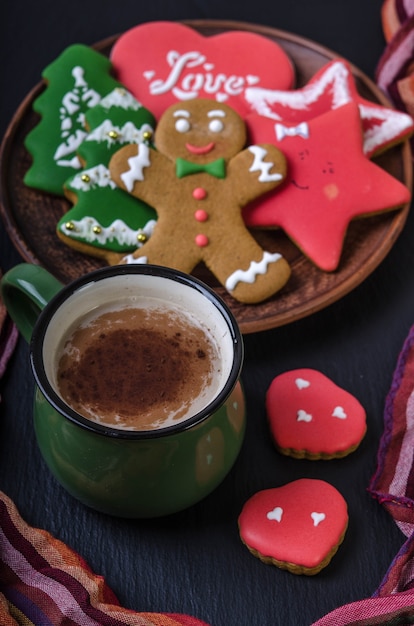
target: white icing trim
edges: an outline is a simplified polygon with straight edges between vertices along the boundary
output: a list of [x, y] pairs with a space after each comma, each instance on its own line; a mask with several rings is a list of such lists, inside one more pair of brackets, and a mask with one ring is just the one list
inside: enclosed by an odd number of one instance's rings
[[102, 226], [94, 217], [86, 216], [80, 220], [70, 220], [70, 224], [74, 226], [69, 230], [64, 222], [61, 226], [61, 232], [67, 236], [74, 239], [81, 239], [90, 243], [99, 242], [102, 246], [111, 241], [116, 240], [122, 245], [134, 246], [139, 249], [143, 244], [137, 238], [139, 234], [145, 234], [148, 239], [153, 233], [156, 224], [156, 220], [149, 220], [144, 227], [136, 230], [132, 229], [122, 220], [116, 219], [107, 227]]
[[124, 257], [123, 256], [123, 261], [127, 264], [144, 264], [148, 263], [148, 258], [145, 256], [139, 257], [135, 257], [131, 254]]
[[132, 110], [136, 111], [143, 107], [142, 105], [130, 92], [125, 89], [117, 86], [114, 90], [101, 99], [100, 103], [99, 103], [101, 107], [107, 110], [113, 107], [118, 107], [127, 110]]
[[59, 166], [66, 167], [70, 167], [74, 169], [81, 169], [82, 165], [80, 159], [76, 156], [75, 155], [72, 159], [64, 160], [59, 160], [55, 163]]
[[[109, 170], [104, 164], [100, 164], [92, 168], [85, 170], [73, 177], [69, 184], [71, 188], [85, 192], [89, 191], [95, 187], [99, 187], [103, 188], [108, 187], [114, 189], [117, 187], [115, 183], [111, 178]], [[90, 180], [82, 180], [86, 175]]]
[[[107, 119], [94, 129], [90, 131], [85, 140], [86, 141], [106, 142], [108, 147], [108, 148], [116, 143], [142, 143], [144, 140], [144, 133], [147, 132], [153, 133], [153, 129], [147, 122], [138, 129], [130, 120], [120, 127], [115, 125], [108, 119]], [[111, 131], [116, 133], [115, 137], [111, 137]]]
[[258, 262], [252, 261], [249, 266], [248, 270], [237, 270], [228, 277], [226, 281], [225, 286], [228, 291], [233, 291], [238, 283], [242, 282], [251, 284], [255, 282], [256, 278], [259, 274], [264, 275], [267, 271], [268, 265], [278, 261], [282, 258], [282, 254], [276, 253], [272, 254], [265, 251], [263, 255], [262, 260]]
[[72, 156], [74, 152], [76, 152], [78, 148], [86, 136], [87, 134], [85, 130], [77, 129], [75, 133], [69, 136], [66, 142], [61, 143], [57, 148], [53, 157], [59, 166], [60, 165], [66, 166], [70, 165], [70, 161], [66, 160], [62, 160], [62, 156], [63, 157], [70, 155]]
[[150, 166], [150, 151], [148, 146], [142, 143], [143, 144], [138, 144], [138, 151], [136, 155], [128, 159], [129, 170], [122, 173], [120, 177], [128, 192], [132, 192], [135, 181], [144, 181], [144, 176], [143, 169]]
[[253, 164], [251, 166], [249, 170], [251, 172], [260, 172], [259, 179], [260, 182], [264, 182], [279, 181], [283, 178], [282, 174], [278, 173], [273, 174], [269, 174], [270, 169], [274, 166], [274, 162], [264, 162], [264, 159], [269, 152], [262, 147], [254, 145], [255, 146], [249, 146], [248, 149], [254, 156]]
[[[59, 112], [61, 123], [60, 129], [62, 139], [66, 139], [56, 149], [53, 158], [58, 166], [79, 169], [81, 168], [81, 163], [74, 154], [88, 133], [83, 128], [79, 128], [71, 135], [69, 134], [72, 129], [74, 117], [76, 113], [76, 125], [84, 126], [85, 115], [81, 108], [82, 102], [88, 109], [98, 104], [101, 99], [101, 95], [87, 84], [84, 77], [86, 71], [80, 66], [75, 66], [72, 70], [72, 75], [74, 79], [74, 88], [63, 95], [61, 104], [59, 108]], [[70, 156], [70, 159], [65, 159], [66, 156]]]
[[360, 115], [362, 120], [381, 119], [381, 125], [376, 124], [371, 128], [364, 130], [364, 143], [363, 148], [365, 154], [371, 154], [374, 150], [398, 137], [402, 133], [413, 126], [413, 118], [409, 115], [400, 111], [396, 111], [388, 108], [371, 107], [363, 104], [359, 104]]
[[332, 108], [335, 109], [351, 101], [352, 99], [348, 84], [349, 72], [345, 64], [341, 61], [337, 61], [329, 66], [321, 75], [319, 79], [299, 90], [285, 91], [273, 90], [255, 87], [250, 87], [245, 90], [245, 98], [255, 111], [264, 116], [281, 121], [282, 117], [272, 111], [271, 105], [277, 103], [291, 108], [297, 110], [305, 110], [319, 99], [329, 86], [332, 86], [331, 90], [333, 102]]

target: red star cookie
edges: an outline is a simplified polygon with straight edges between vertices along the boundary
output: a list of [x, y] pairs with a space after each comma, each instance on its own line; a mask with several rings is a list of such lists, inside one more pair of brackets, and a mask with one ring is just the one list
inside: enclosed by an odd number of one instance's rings
[[136, 26], [120, 36], [111, 51], [111, 60], [118, 80], [123, 83], [134, 96], [158, 118], [171, 105], [180, 101], [184, 102], [196, 98], [207, 98], [226, 103], [243, 116], [251, 111], [244, 97], [245, 88], [253, 85], [274, 89], [291, 89], [294, 81], [294, 69], [290, 59], [281, 46], [259, 34], [238, 30], [230, 31], [211, 36], [204, 36], [190, 27], [180, 23], [164, 21], [155, 21]]
[[251, 227], [281, 227], [309, 259], [322, 270], [333, 271], [338, 267], [348, 223], [353, 219], [395, 209], [410, 201], [410, 192], [407, 187], [367, 158], [362, 151], [362, 137], [358, 107], [354, 102], [296, 126], [282, 124], [258, 115], [250, 126], [250, 140], [257, 144], [268, 140], [273, 134], [273, 143], [284, 153], [288, 163], [288, 173], [285, 181], [276, 192], [268, 195], [263, 199], [247, 206], [244, 211], [245, 223]]
[[361, 97], [358, 92], [349, 64], [343, 60], [335, 60], [322, 67], [302, 89], [285, 91], [264, 89], [260, 87], [249, 87], [245, 93], [245, 98], [254, 111], [266, 117], [290, 123], [309, 120], [332, 109], [336, 109], [352, 101], [358, 104], [362, 124], [364, 139], [363, 149], [366, 156], [370, 157], [409, 137], [414, 132], [414, 120], [407, 114], [372, 102]]

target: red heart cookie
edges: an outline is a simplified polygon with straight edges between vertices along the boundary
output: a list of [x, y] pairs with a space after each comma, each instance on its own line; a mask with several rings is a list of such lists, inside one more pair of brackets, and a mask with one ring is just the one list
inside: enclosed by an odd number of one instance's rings
[[324, 481], [315, 479], [300, 479], [279, 487], [256, 492], [244, 505], [238, 520], [240, 538], [253, 555], [265, 562], [297, 574], [315, 575], [328, 565], [344, 538], [348, 523], [348, 514], [346, 501], [336, 488]]
[[186, 25], [174, 22], [160, 21], [146, 23], [135, 27], [122, 34], [114, 45], [111, 54], [111, 60], [118, 80], [122, 82], [133, 95], [158, 118], [171, 105], [178, 101], [185, 101], [195, 98], [211, 98], [231, 106], [243, 117], [251, 109], [243, 97], [247, 87], [256, 86], [271, 89], [291, 89], [294, 79], [294, 70], [290, 59], [280, 46], [266, 37], [246, 31], [230, 31], [206, 37]]
[[343, 457], [356, 449], [366, 432], [366, 411], [356, 398], [348, 392], [335, 384], [332, 380], [320, 372], [312, 369], [305, 368], [284, 372], [273, 379], [266, 396], [266, 408], [271, 433], [276, 446], [281, 453], [298, 458], [305, 458], [313, 460]]

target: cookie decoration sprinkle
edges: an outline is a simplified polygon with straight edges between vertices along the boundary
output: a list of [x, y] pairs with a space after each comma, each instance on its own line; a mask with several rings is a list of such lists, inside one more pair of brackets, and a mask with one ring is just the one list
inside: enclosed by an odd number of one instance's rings
[[149, 142], [152, 138], [153, 135], [151, 131], [144, 131], [142, 135], [142, 137], [145, 142]]
[[119, 136], [119, 133], [115, 130], [113, 129], [109, 131], [108, 134], [109, 137], [114, 140], [117, 140]]

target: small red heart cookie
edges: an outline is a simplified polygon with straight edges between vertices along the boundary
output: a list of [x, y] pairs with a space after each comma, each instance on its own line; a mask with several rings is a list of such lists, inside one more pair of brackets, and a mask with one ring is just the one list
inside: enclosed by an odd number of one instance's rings
[[226, 103], [243, 116], [252, 110], [244, 98], [245, 88], [253, 86], [274, 89], [290, 89], [294, 81], [294, 69], [289, 57], [279, 45], [264, 36], [246, 31], [230, 31], [207, 37], [184, 24], [165, 21], [155, 21], [136, 26], [122, 34], [112, 48], [111, 59], [118, 80], [122, 82], [133, 95], [158, 118], [171, 105], [179, 101], [185, 102], [194, 98], [209, 98]]
[[260, 558], [264, 563], [271, 564], [295, 574], [315, 575], [328, 565], [344, 538], [348, 524], [348, 514], [346, 501], [336, 488], [324, 481], [315, 479], [300, 479], [279, 487], [261, 491], [252, 496], [244, 505], [238, 520], [240, 538], [254, 556]]
[[357, 448], [366, 432], [366, 411], [355, 397], [337, 385], [322, 373], [312, 369], [305, 368], [288, 371], [274, 378], [266, 394], [266, 410], [272, 436], [278, 450], [285, 455], [313, 460], [338, 458], [347, 455]]

